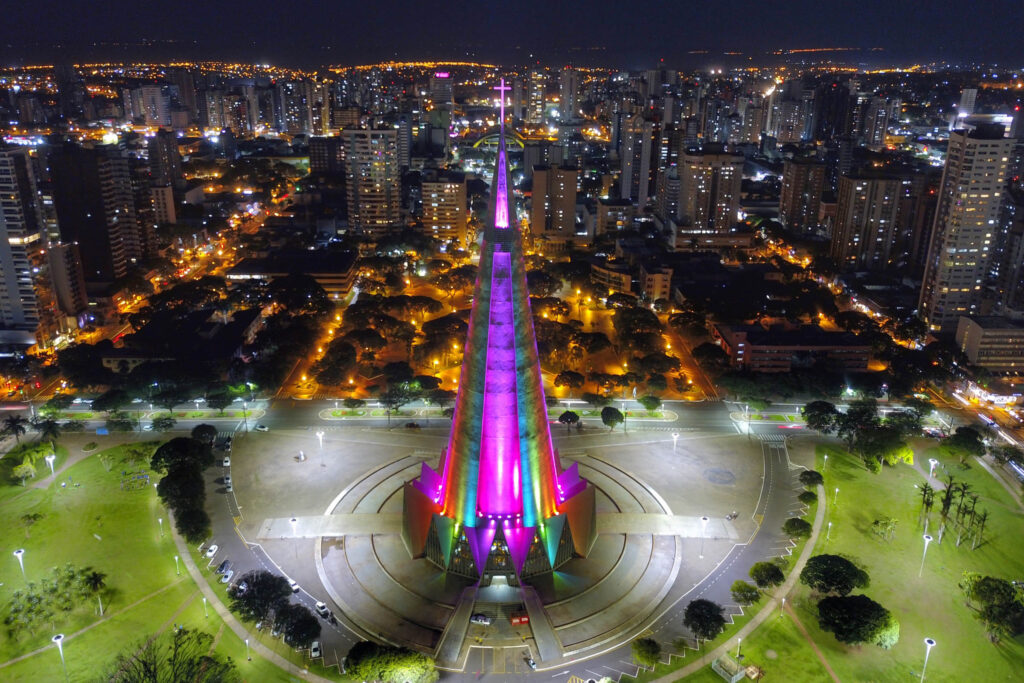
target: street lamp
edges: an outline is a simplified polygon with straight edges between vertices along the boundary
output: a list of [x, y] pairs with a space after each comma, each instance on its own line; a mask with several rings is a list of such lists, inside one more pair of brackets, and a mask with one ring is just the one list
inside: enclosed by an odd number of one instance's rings
[[25, 571], [23, 561], [23, 557], [25, 553], [25, 549], [18, 549], [12, 552], [14, 556], [15, 556], [19, 563], [19, 565], [23, 574], [23, 578], [27, 581], [27, 577]]
[[199, 410], [200, 399], [195, 399], [194, 401], [196, 408], [197, 413]]
[[925, 679], [925, 674], [928, 661], [931, 649], [935, 646], [936, 642], [933, 638], [926, 638], [924, 642], [926, 646], [926, 654], [923, 666], [920, 680], [922, 683]]
[[162, 522], [162, 517], [158, 517], [158, 523], [160, 531], [160, 536], [163, 537]]
[[243, 401], [243, 416], [244, 426], [245, 432], [248, 432], [247, 419], [247, 402]]
[[934, 458], [930, 458], [929, 461], [930, 468], [929, 471], [929, 478], [932, 478], [935, 467], [939, 464], [938, 460]]
[[203, 604], [204, 608], [204, 615], [207, 619], [208, 617], [207, 598], [204, 596], [202, 599]]
[[823, 470], [827, 467], [827, 465], [828, 455], [826, 454], [824, 455]]
[[678, 439], [680, 435], [677, 431], [672, 433], [673, 443], [673, 452], [675, 452]]
[[51, 476], [54, 476], [54, 463], [56, 456], [55, 454], [51, 453], [44, 458], [51, 471]]
[[838, 486], [837, 488], [836, 486], [834, 496], [834, 500], [833, 502], [835, 506], [837, 503], [837, 498], [839, 490]]
[[62, 646], [62, 642], [64, 638], [64, 634], [56, 634], [50, 639], [57, 646], [60, 656], [63, 671], [64, 675], [64, 679], [67, 680], [67, 676], [66, 665]]
[[700, 554], [699, 556], [701, 560], [705, 556], [703, 555], [704, 541], [706, 529], [709, 519], [707, 516], [703, 516], [700, 518], [702, 526], [701, 539]]
[[741, 644], [742, 638], [738, 636], [737, 643], [737, 660], [741, 659]]
[[831, 520], [828, 524], [826, 540], [827, 543], [830, 539], [830, 535], [833, 522], [832, 524]]
[[251, 661], [251, 657], [249, 653], [249, 640], [247, 637], [245, 640], [246, 649], [247, 661]]
[[919, 578], [921, 577], [923, 572], [923, 568], [926, 556], [928, 547], [934, 538], [926, 533], [923, 537], [924, 543], [924, 549], [922, 557], [922, 560], [919, 571]]
[[176, 568], [176, 574], [180, 576], [180, 572], [179, 557], [180, 556], [176, 555], [174, 557]]

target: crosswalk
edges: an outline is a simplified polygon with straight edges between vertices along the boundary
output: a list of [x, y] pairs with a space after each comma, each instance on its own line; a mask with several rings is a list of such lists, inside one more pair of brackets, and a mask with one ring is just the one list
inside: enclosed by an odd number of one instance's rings
[[761, 442], [768, 443], [784, 443], [786, 440], [786, 436], [781, 434], [773, 433], [759, 433], [758, 437]]

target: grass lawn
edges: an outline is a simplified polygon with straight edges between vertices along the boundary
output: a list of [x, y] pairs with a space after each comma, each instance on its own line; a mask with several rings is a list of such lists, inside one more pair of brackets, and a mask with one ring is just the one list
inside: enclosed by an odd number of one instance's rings
[[366, 415], [367, 410], [357, 409], [352, 410], [346, 409], [332, 409], [330, 413], [331, 417], [357, 417]]
[[[32, 488], [33, 483], [37, 482], [41, 479], [50, 475], [49, 468], [44, 458], [52, 452], [49, 442], [41, 442], [33, 440], [23, 440], [0, 459], [0, 503], [25, 493]], [[13, 469], [22, 463], [28, 453], [33, 453], [36, 457], [35, 462], [36, 476], [25, 480], [25, 485], [21, 486], [21, 481], [13, 476]], [[60, 468], [67, 459], [69, 450], [58, 442], [54, 464], [55, 470]], [[11, 519], [5, 515], [3, 519]]]
[[[838, 506], [831, 507], [825, 520], [834, 522], [830, 542], [821, 537], [814, 551], [843, 554], [859, 562], [873, 579], [864, 593], [893, 612], [901, 623], [900, 642], [889, 652], [874, 646], [846, 647], [817, 626], [816, 608], [807, 589], [799, 585], [791, 603], [806, 628], [842, 681], [908, 680], [919, 674], [924, 654], [924, 637], [937, 640], [928, 665], [928, 681], [1019, 680], [1024, 656], [1024, 641], [1021, 637], [996, 644], [990, 643], [980, 622], [965, 605], [957, 584], [965, 570], [1011, 579], [1019, 578], [1024, 562], [1024, 546], [1018, 541], [1024, 517], [999, 483], [977, 464], [966, 470], [934, 446], [934, 441], [921, 439], [913, 443], [917, 459], [926, 469], [928, 457], [935, 457], [959, 481], [968, 481], [979, 495], [978, 510], [987, 509], [990, 514], [985, 544], [972, 552], [968, 543], [955, 547], [955, 532], [929, 547], [922, 578], [918, 578], [923, 548], [923, 529], [917, 524], [921, 498], [915, 486], [925, 482], [921, 474], [908, 466], [885, 467], [877, 476], [866, 471], [860, 460], [834, 447], [817, 447], [817, 467], [821, 472], [825, 453], [830, 456], [823, 472], [830, 500], [838, 486]], [[824, 680], [816, 657], [786, 617], [756, 631], [743, 644], [749, 660], [788, 680]], [[873, 520], [894, 516], [898, 521], [894, 540], [882, 541], [870, 531]], [[930, 532], [937, 537], [938, 505], [933, 508]], [[779, 656], [771, 661], [762, 654], [772, 648]]]
[[[0, 613], [7, 613], [11, 592], [25, 584], [17, 562], [10, 555], [14, 549], [24, 548], [25, 571], [30, 582], [46, 576], [52, 567], [70, 562], [79, 567], [91, 566], [106, 575], [107, 588], [103, 592], [105, 616], [100, 620], [96, 600], [89, 600], [29, 633], [11, 635], [4, 629], [0, 634], [0, 681], [43, 681], [59, 679], [59, 655], [51, 647], [3, 667], [6, 662], [46, 646], [55, 632], [65, 633], [64, 647], [70, 680], [89, 680], [99, 677], [122, 649], [178, 624], [198, 627], [215, 635], [222, 630], [215, 649], [235, 660], [247, 681], [288, 681], [294, 678], [267, 661], [254, 655], [252, 663], [245, 660], [245, 644], [220, 622], [211, 608], [209, 617], [204, 617], [201, 595], [183, 567], [180, 576], [175, 573], [175, 547], [169, 533], [168, 521], [152, 486], [130, 491], [121, 489], [122, 471], [139, 471], [140, 465], [129, 466], [122, 460], [125, 450], [121, 446], [98, 451], [62, 473], [58, 482], [43, 490], [0, 483], [0, 515], [6, 522], [0, 554], [8, 559], [0, 563]], [[20, 521], [23, 514], [40, 513], [43, 517], [28, 529]], [[164, 534], [161, 538], [157, 517], [164, 517]], [[24, 494], [9, 498], [8, 490]]]

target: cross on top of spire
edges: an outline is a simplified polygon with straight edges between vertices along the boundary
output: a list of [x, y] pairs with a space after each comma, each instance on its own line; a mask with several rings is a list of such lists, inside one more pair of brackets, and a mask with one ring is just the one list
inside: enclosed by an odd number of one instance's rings
[[500, 124], [502, 135], [504, 130], [505, 110], [505, 92], [511, 90], [511, 86], [506, 86], [504, 78], [501, 78], [500, 85], [493, 88], [494, 90], [499, 91], [500, 109]]

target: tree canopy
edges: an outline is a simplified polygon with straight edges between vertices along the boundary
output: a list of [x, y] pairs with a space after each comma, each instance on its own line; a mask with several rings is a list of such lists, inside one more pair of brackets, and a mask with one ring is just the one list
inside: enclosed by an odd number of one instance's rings
[[868, 574], [849, 560], [841, 556], [829, 554], [824, 554], [811, 557], [801, 572], [799, 578], [800, 582], [817, 592], [825, 594], [833, 594], [843, 596], [847, 595], [856, 588], [866, 588], [870, 582]]
[[826, 597], [818, 603], [819, 626], [824, 630], [833, 633], [838, 641], [845, 644], [854, 645], [865, 643], [877, 644], [882, 647], [889, 648], [898, 640], [899, 626], [888, 610], [863, 594], [837, 597]]

